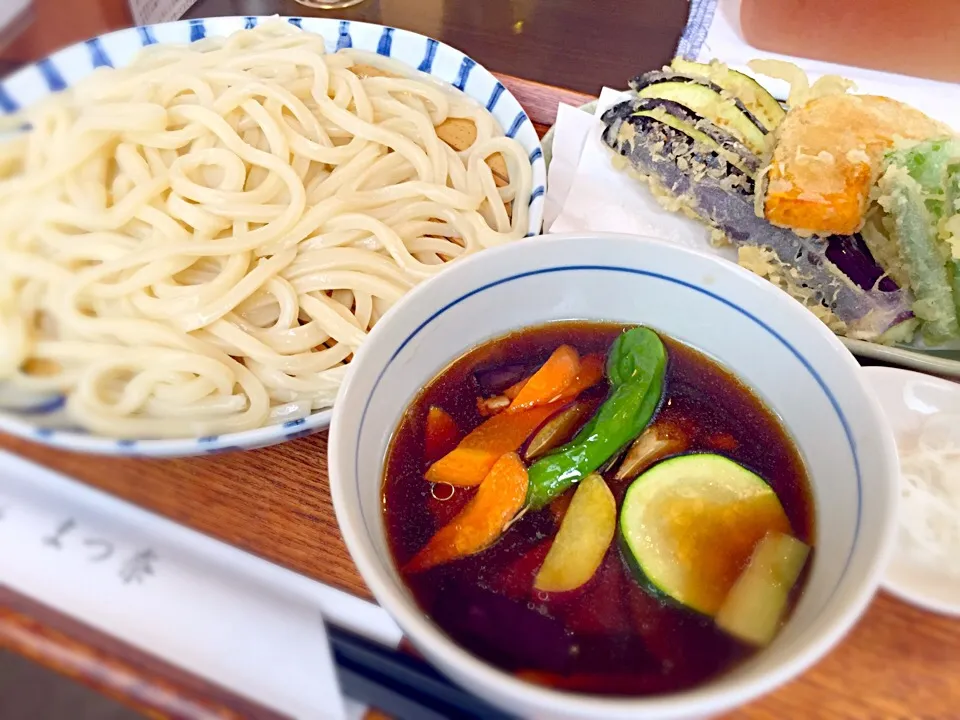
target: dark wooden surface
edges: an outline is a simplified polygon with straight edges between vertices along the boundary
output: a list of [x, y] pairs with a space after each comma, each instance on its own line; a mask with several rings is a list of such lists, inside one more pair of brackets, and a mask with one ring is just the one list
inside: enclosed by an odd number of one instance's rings
[[491, 70], [560, 87], [596, 94], [604, 84], [623, 88], [628, 80], [639, 72], [663, 64], [671, 58], [687, 18], [688, 3], [682, 0], [366, 0], [351, 8], [334, 11], [313, 10], [290, 0], [201, 0], [188, 12], [187, 17], [264, 14], [299, 16], [329, 16], [401, 27], [434, 37], [460, 49]]
[[[684, 0], [366, 0], [351, 8], [331, 12], [309, 8], [290, 0], [198, 0], [185, 17], [206, 17], [230, 15], [271, 15], [335, 17], [395, 26], [430, 35], [462, 50], [491, 70], [559, 87], [597, 94], [603, 85], [621, 87], [636, 73], [665, 63], [673, 54], [687, 17], [688, 3]], [[35, 60], [65, 44], [130, 24], [125, 0], [36, 0], [35, 24], [0, 54], [0, 59], [23, 62]]]
[[[303, 574], [369, 599], [370, 595], [345, 551], [331, 506], [326, 470], [326, 433], [271, 448], [202, 458], [164, 461], [98, 458], [60, 452], [1, 435], [0, 446], [70, 475], [84, 482]], [[429, 34], [460, 47], [493, 70], [594, 93], [602, 84], [621, 85], [634, 73], [666, 61], [680, 32], [687, 5], [681, 0], [524, 0], [368, 0], [341, 16], [393, 24]], [[883, 720], [960, 718], [960, 623], [923, 613], [881, 593], [851, 635], [823, 661], [794, 682], [730, 716], [755, 720], [798, 718]], [[160, 716], [175, 717], [270, 717], [265, 712], [126, 645], [122, 645], [11, 592], [0, 590], [0, 643]], [[33, 61], [51, 37], [58, 45], [123, 23], [114, 0], [71, 0], [72, 10], [100, 3], [101, 26], [92, 31], [83, 22], [73, 22], [57, 0], [36, 0], [54, 25], [0, 55], [0, 63]], [[503, 76], [542, 132], [555, 120], [557, 102], [582, 103], [585, 95]], [[260, 0], [200, 0], [190, 15], [247, 14], [313, 14], [292, 2]]]

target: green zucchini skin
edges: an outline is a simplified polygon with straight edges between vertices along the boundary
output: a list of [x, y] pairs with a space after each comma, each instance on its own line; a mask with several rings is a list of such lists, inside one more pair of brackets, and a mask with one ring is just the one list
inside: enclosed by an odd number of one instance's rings
[[[790, 523], [774, 490], [763, 477], [725, 456], [710, 452], [684, 454], [659, 462], [638, 476], [627, 489], [621, 504], [618, 527], [621, 553], [636, 582], [647, 592], [658, 599], [710, 618], [715, 609], [709, 604], [717, 599], [694, 588], [706, 566], [676, 565], [671, 551], [662, 542], [669, 542], [656, 526], [650, 503], [677, 497], [677, 488], [689, 488], [700, 497], [719, 503], [763, 500], [769, 504], [764, 512], [774, 511], [769, 525], [756, 526], [761, 532], [758, 540], [769, 531], [790, 532]], [[748, 527], [754, 527], [748, 517]]]
[[776, 129], [786, 116], [786, 112], [778, 101], [766, 89], [750, 76], [722, 65], [699, 63], [676, 57], [671, 63], [671, 68], [676, 72], [694, 76], [703, 76], [739, 98], [750, 112], [771, 132]]
[[716, 124], [723, 126], [718, 120], [718, 116], [713, 116], [708, 112], [710, 108], [730, 108], [727, 119], [728, 127], [724, 128], [736, 136], [755, 152], [760, 153], [766, 149], [767, 128], [747, 108], [741, 100], [705, 78], [670, 72], [654, 71], [634, 79], [630, 85], [639, 97], [662, 99], [674, 101], [707, 118]]
[[618, 547], [623, 563], [628, 569], [629, 575], [635, 583], [649, 595], [657, 600], [663, 605], [687, 612], [696, 617], [709, 619], [710, 617], [680, 602], [664, 591], [650, 579], [632, 553], [620, 523], [618, 523], [617, 534]]
[[760, 157], [733, 135], [679, 103], [673, 101], [656, 98], [634, 98], [632, 102], [631, 117], [645, 117], [667, 125], [685, 134], [700, 145], [698, 153], [713, 152], [752, 178], [758, 171], [761, 164]]

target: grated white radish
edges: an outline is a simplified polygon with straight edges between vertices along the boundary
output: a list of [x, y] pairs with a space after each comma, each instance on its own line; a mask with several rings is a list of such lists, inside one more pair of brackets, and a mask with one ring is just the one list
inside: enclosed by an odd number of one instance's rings
[[918, 432], [911, 437], [901, 439], [899, 444], [902, 503], [900, 513], [901, 542], [903, 547], [912, 558], [928, 564], [932, 562], [950, 574], [960, 576], [960, 414], [937, 413], [926, 419]]

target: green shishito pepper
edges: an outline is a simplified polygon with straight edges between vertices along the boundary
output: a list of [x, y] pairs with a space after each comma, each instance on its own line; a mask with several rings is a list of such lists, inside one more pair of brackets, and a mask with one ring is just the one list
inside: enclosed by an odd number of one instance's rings
[[643, 326], [624, 332], [612, 345], [607, 361], [607, 374], [612, 391], [593, 417], [569, 443], [530, 466], [527, 505], [538, 510], [608, 461], [613, 455], [639, 435], [650, 422], [660, 403], [666, 366], [666, 349], [656, 333]]

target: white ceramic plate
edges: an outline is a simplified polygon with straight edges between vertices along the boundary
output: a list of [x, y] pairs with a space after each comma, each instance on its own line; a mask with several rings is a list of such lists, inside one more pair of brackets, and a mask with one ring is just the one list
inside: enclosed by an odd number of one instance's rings
[[[960, 378], [960, 349], [924, 349], [906, 346], [891, 346], [840, 337], [841, 341], [855, 356], [871, 359], [890, 364], [940, 375]], [[543, 155], [548, 167], [552, 159], [552, 148], [555, 130], [551, 127], [542, 139], [542, 147]], [[580, 109], [592, 115], [595, 111], [597, 103], [595, 101], [584, 105]]]
[[[375, 52], [401, 61], [421, 71], [448, 82], [483, 104], [508, 135], [516, 139], [528, 153], [533, 171], [528, 237], [540, 233], [546, 182], [546, 168], [536, 130], [517, 100], [490, 72], [463, 53], [433, 39], [401, 29], [365, 23], [321, 18], [280, 18], [307, 31], [323, 34], [329, 53], [348, 46]], [[0, 82], [0, 115], [12, 113], [54, 92], [70, 87], [100, 66], [126, 66], [144, 46], [160, 43], [183, 44], [214, 36], [225, 36], [274, 18], [239, 16], [189, 20], [121, 30], [77, 43], [19, 71]], [[64, 397], [51, 396], [14, 408], [3, 402], [3, 389], [0, 385], [0, 430], [66, 449], [114, 455], [186, 456], [266, 446], [312, 433], [329, 425], [331, 410], [322, 410], [302, 419], [248, 431], [209, 437], [169, 440], [121, 440], [88, 434], [75, 428], [64, 411]]]
[[[917, 430], [924, 419], [933, 414], [943, 412], [960, 413], [960, 384], [915, 372], [885, 367], [870, 367], [862, 369], [869, 385], [878, 399], [897, 440]], [[910, 557], [899, 544], [894, 551], [883, 582], [884, 588], [908, 602], [935, 612], [960, 616], [960, 576], [947, 574], [935, 565], [922, 563]]]

